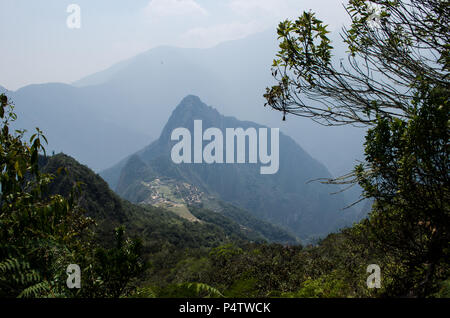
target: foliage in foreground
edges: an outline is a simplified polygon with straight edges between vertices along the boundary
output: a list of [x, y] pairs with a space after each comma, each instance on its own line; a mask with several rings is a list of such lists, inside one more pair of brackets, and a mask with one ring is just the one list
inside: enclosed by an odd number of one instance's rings
[[[47, 189], [53, 178], [50, 174], [41, 173], [39, 166], [39, 153], [44, 150], [41, 141], [46, 139], [39, 130], [31, 136], [29, 144], [23, 141], [24, 131], [9, 132], [9, 124], [17, 118], [6, 96], [2, 94], [0, 98], [0, 117], [2, 121], [0, 135], [0, 251], [0, 297], [118, 297], [123, 293], [131, 279], [141, 273], [144, 266], [140, 256], [140, 241], [125, 239], [123, 229], [118, 229], [116, 235], [116, 246], [110, 249], [102, 248], [93, 241], [93, 220], [87, 217], [78, 204], [76, 187], [72, 189], [70, 195], [66, 198], [59, 194], [49, 195]], [[83, 289], [68, 289], [66, 285], [66, 269], [69, 264], [78, 264], [81, 268]]]
[[305, 12], [295, 21], [285, 20], [279, 26], [280, 50], [273, 65], [273, 74], [278, 82], [265, 93], [267, 105], [280, 112], [306, 117], [328, 126], [352, 124], [368, 128], [365, 145], [365, 162], [357, 166], [350, 175], [326, 182], [341, 184], [359, 184], [363, 190], [363, 196], [374, 200], [373, 210], [369, 218], [354, 228], [359, 243], [367, 247], [371, 255], [379, 255], [390, 279], [386, 281], [386, 296], [428, 296], [439, 290], [441, 281], [449, 277], [450, 249], [450, 186], [449, 163], [450, 96], [449, 22], [450, 10], [449, 1], [424, 0], [398, 1], [376, 0], [350, 0], [346, 8], [351, 19], [350, 27], [343, 30], [342, 37], [348, 48], [347, 60], [333, 58], [333, 50], [326, 26], [311, 12]]
[[[4, 166], [2, 189], [15, 186], [15, 192], [11, 190], [2, 192], [10, 201], [2, 198], [1, 231], [0, 297], [299, 297], [368, 297], [408, 295], [409, 285], [400, 285], [397, 274], [405, 271], [404, 265], [388, 254], [377, 253], [370, 229], [365, 222], [339, 233], [330, 235], [315, 246], [288, 246], [264, 243], [250, 243], [243, 240], [229, 240], [229, 233], [205, 219], [202, 223], [191, 223], [165, 211], [152, 207], [139, 207], [118, 199], [98, 176], [69, 157], [62, 155], [50, 157], [42, 170], [54, 171], [58, 165], [64, 171], [54, 176], [32, 169], [32, 164], [25, 165], [25, 177], [21, 179], [15, 163], [20, 157], [23, 163], [32, 162], [32, 148], [16, 139], [12, 144], [12, 136], [4, 133], [7, 129], [3, 128], [2, 133], [2, 162]], [[88, 213], [106, 228], [123, 222], [129, 233], [141, 233], [143, 240], [125, 238], [123, 227], [116, 228], [113, 239], [94, 226], [80, 205], [92, 209]], [[81, 265], [82, 274], [82, 288], [70, 290], [66, 286], [66, 266], [72, 263]], [[380, 264], [382, 271], [382, 289], [367, 289], [367, 264]], [[425, 296], [448, 297], [448, 280], [436, 280], [432, 287], [433, 293]], [[79, 187], [86, 192], [79, 194], [70, 188], [76, 179], [86, 183]], [[40, 192], [29, 191], [45, 176]], [[15, 158], [14, 163], [8, 163], [7, 158]], [[27, 197], [26, 205], [19, 198]]]
[[[0, 145], [1, 164], [0, 231], [0, 297], [118, 297], [122, 296], [151, 297], [373, 297], [383, 296], [449, 297], [450, 222], [449, 199], [449, 48], [448, 42], [450, 9], [448, 1], [426, 0], [420, 1], [350, 0], [347, 8], [353, 23], [343, 35], [349, 50], [347, 62], [334, 60], [326, 26], [311, 12], [306, 12], [295, 21], [284, 21], [279, 25], [280, 51], [273, 65], [278, 84], [269, 89], [265, 95], [268, 105], [282, 112], [308, 117], [327, 125], [358, 124], [368, 128], [365, 145], [365, 164], [357, 166], [350, 177], [331, 181], [337, 183], [357, 183], [364, 189], [364, 197], [374, 199], [373, 209], [368, 219], [340, 233], [330, 235], [316, 246], [285, 246], [274, 244], [254, 244], [230, 241], [226, 232], [211, 224], [190, 224], [159, 211], [131, 207], [140, 212], [129, 224], [146, 235], [147, 242], [126, 239], [122, 228], [116, 230], [115, 243], [103, 248], [93, 238], [92, 222], [80, 208], [76, 190], [67, 195], [50, 194], [45, 190], [52, 183], [52, 175], [39, 172], [38, 157], [44, 138], [38, 129], [28, 144], [23, 142], [23, 132], [9, 133], [9, 122], [15, 119], [5, 95], [1, 95], [0, 117], [2, 121]], [[81, 290], [70, 290], [65, 287], [65, 268], [70, 263], [81, 264], [84, 284]], [[382, 289], [367, 289], [368, 264], [378, 264], [382, 271]], [[373, 10], [369, 4], [380, 6], [379, 23], [372, 25]], [[141, 247], [152, 266], [146, 272]], [[92, 204], [93, 209], [104, 210], [105, 205]], [[157, 221], [149, 222], [149, 217], [158, 216]]]

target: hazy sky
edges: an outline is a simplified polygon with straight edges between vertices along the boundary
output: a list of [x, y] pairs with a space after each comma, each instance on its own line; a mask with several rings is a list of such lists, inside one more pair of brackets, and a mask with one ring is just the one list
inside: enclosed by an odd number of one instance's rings
[[[87, 75], [104, 69], [117, 62], [159, 45], [171, 45], [185, 47], [208, 47], [224, 41], [240, 38], [276, 26], [279, 21], [285, 18], [298, 16], [302, 11], [311, 9], [335, 29], [344, 23], [346, 16], [341, 0], [148, 0], [135, 0], [131, 1], [117, 0], [0, 0], [0, 85], [12, 90], [34, 83], [57, 82], [70, 83]], [[70, 4], [77, 4], [81, 9], [81, 29], [69, 29], [65, 23], [69, 15], [66, 10]]]

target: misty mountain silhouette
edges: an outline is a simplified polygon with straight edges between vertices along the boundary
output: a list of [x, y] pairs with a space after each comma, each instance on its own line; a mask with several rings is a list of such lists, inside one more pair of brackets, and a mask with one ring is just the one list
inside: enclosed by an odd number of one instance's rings
[[[188, 94], [194, 94], [215, 107], [223, 114], [254, 121], [270, 126], [280, 125], [282, 115], [263, 107], [265, 88], [273, 83], [270, 67], [277, 50], [277, 35], [273, 29], [238, 40], [225, 42], [211, 48], [202, 49], [170, 47], [166, 46], [153, 48], [127, 60], [118, 63], [103, 71], [90, 75], [71, 85], [56, 83], [30, 85], [8, 94], [15, 103], [18, 116], [17, 128], [27, 128], [40, 127], [49, 139], [48, 151], [65, 152], [96, 171], [103, 170], [131, 153], [140, 149], [158, 136], [176, 104]], [[351, 127], [324, 128], [307, 119], [288, 117], [281, 129], [327, 166], [334, 176], [349, 172], [361, 152], [364, 132]]]
[[289, 137], [281, 133], [280, 140], [279, 171], [272, 175], [260, 175], [260, 164], [199, 164], [173, 163], [171, 159], [171, 150], [176, 141], [171, 140], [171, 133], [175, 128], [184, 127], [190, 130], [193, 136], [193, 120], [202, 120], [204, 130], [210, 127], [217, 127], [224, 132], [226, 128], [261, 128], [265, 126], [246, 121], [240, 121], [233, 117], [223, 116], [215, 109], [203, 103], [199, 97], [190, 95], [184, 98], [175, 109], [164, 127], [158, 140], [111, 168], [102, 172], [102, 176], [119, 195], [133, 202], [143, 201], [145, 197], [144, 184], [157, 178], [165, 177], [195, 185], [203, 191], [251, 212], [256, 217], [284, 227], [303, 239], [309, 239], [327, 234], [355, 220], [354, 211], [350, 209], [345, 211], [340, 210], [348, 204], [342, 195], [329, 195], [337, 189], [331, 186], [309, 181], [318, 178], [325, 178], [331, 176], [327, 169], [320, 163], [314, 159]]

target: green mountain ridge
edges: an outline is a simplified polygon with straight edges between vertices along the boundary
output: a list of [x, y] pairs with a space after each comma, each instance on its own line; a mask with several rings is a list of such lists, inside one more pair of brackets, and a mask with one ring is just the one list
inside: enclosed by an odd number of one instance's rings
[[234, 221], [230, 218], [202, 207], [195, 207], [189, 206], [188, 212], [195, 214], [196, 221], [187, 220], [167, 208], [150, 205], [137, 205], [121, 198], [111, 190], [108, 185], [102, 178], [87, 167], [78, 163], [75, 159], [63, 154], [59, 154], [49, 157], [40, 157], [40, 163], [42, 171], [56, 175], [49, 188], [50, 193], [68, 196], [75, 183], [79, 182], [82, 190], [79, 199], [79, 203], [86, 213], [99, 224], [98, 228], [101, 237], [106, 237], [116, 226], [125, 225], [131, 234], [143, 237], [148, 248], [155, 245], [168, 244], [175, 246], [195, 248], [216, 246], [231, 241], [271, 241], [269, 233], [273, 233], [274, 238], [279, 238], [278, 242], [293, 244], [297, 243], [294, 237], [271, 225], [255, 221], [255, 226], [244, 220], [246, 227]]
[[184, 127], [193, 132], [193, 120], [202, 120], [204, 130], [210, 127], [217, 127], [223, 131], [227, 128], [263, 128], [264, 126], [246, 121], [240, 121], [233, 117], [222, 116], [217, 110], [203, 103], [197, 96], [189, 95], [176, 107], [164, 128], [159, 139], [115, 166], [100, 173], [118, 195], [135, 203], [142, 203], [149, 194], [145, 184], [151, 182], [157, 178], [167, 178], [187, 183], [199, 188], [202, 192], [250, 212], [254, 217], [285, 228], [304, 240], [309, 240], [326, 235], [356, 221], [357, 217], [352, 209], [342, 211], [348, 204], [342, 194], [331, 196], [330, 192], [337, 192], [339, 188], [310, 181], [314, 179], [332, 177], [325, 167], [310, 156], [288, 136], [280, 133], [280, 169], [275, 175], [260, 175], [258, 164], [178, 164], [174, 164], [170, 158], [171, 148], [176, 143], [169, 139], [174, 128]]

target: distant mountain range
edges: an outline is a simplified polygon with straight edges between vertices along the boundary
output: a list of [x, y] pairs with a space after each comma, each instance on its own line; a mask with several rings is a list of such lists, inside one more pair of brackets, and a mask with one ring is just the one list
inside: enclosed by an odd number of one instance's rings
[[[198, 219], [198, 211], [205, 208], [220, 213], [245, 227], [265, 220], [282, 227], [304, 239], [321, 236], [364, 216], [366, 208], [359, 214], [351, 210], [340, 210], [357, 198], [358, 192], [330, 196], [336, 189], [316, 183], [305, 183], [312, 179], [331, 176], [349, 170], [360, 152], [362, 131], [347, 127], [328, 129], [313, 124], [305, 119], [281, 121], [280, 114], [265, 110], [263, 95], [265, 87], [272, 85], [270, 66], [277, 49], [276, 36], [271, 30], [239, 40], [227, 42], [208, 49], [186, 49], [170, 47], [155, 48], [80, 80], [72, 85], [57, 83], [30, 85], [13, 92], [0, 86], [0, 92], [5, 92], [16, 106], [15, 110], [19, 118], [12, 126], [18, 129], [39, 127], [49, 139], [48, 153], [66, 152], [96, 171], [104, 170], [102, 174], [114, 190], [123, 197], [137, 203], [151, 203], [169, 209], [188, 221]], [[276, 175], [260, 176], [258, 165], [207, 166], [174, 165], [168, 157], [170, 146], [169, 133], [175, 126], [186, 125], [191, 128], [193, 119], [203, 119], [205, 129], [209, 126], [222, 127], [248, 126], [263, 127], [252, 122], [281, 128], [280, 170]], [[187, 94], [198, 94], [217, 109], [212, 109], [193, 97], [186, 98], [174, 112], [174, 106]], [[271, 229], [260, 236], [281, 241], [290, 239], [288, 234], [273, 235]], [[247, 121], [241, 122], [234, 118], [221, 115], [217, 110], [226, 115], [232, 115]], [[185, 193], [192, 190], [191, 197], [178, 194]], [[332, 174], [319, 161], [332, 168]], [[159, 139], [146, 146], [159, 135]], [[300, 145], [308, 149], [308, 154]]]
[[55, 83], [32, 85], [8, 93], [17, 106], [18, 117], [17, 128], [40, 127], [49, 139], [49, 150], [62, 151], [73, 156], [96, 171], [104, 169], [156, 139], [177, 103], [187, 94], [195, 94], [224, 114], [261, 123], [268, 126], [278, 126], [316, 158], [327, 166], [334, 175], [345, 173], [353, 166], [354, 160], [360, 157], [364, 132], [353, 127], [324, 128], [306, 119], [288, 117], [287, 122], [281, 122], [281, 115], [263, 108], [265, 88], [273, 83], [270, 67], [277, 50], [277, 35], [271, 30], [239, 40], [226, 42], [208, 49], [195, 49], [168, 47], [158, 47], [116, 64], [104, 71], [96, 73], [70, 85]]
[[150, 136], [132, 129], [130, 125], [122, 124], [109, 120], [98, 112], [97, 105], [104, 105], [103, 102], [98, 101], [89, 93], [72, 86], [64, 84], [52, 83], [53, 84], [31, 85], [14, 92], [6, 92], [10, 99], [15, 105], [15, 111], [18, 115], [18, 120], [12, 124], [15, 129], [27, 129], [31, 134], [37, 126], [43, 131], [49, 142], [46, 148], [50, 153], [54, 151], [68, 153], [93, 169], [98, 170], [115, 163], [119, 159], [147, 144]]
[[[216, 200], [224, 201], [246, 210], [259, 219], [271, 222], [289, 230], [302, 239], [307, 240], [325, 235], [355, 221], [357, 212], [352, 209], [341, 211], [348, 203], [342, 194], [334, 195], [329, 194], [339, 189], [316, 182], [307, 182], [314, 179], [331, 177], [330, 173], [324, 166], [309, 155], [293, 140], [284, 134], [280, 134], [279, 171], [272, 175], [261, 175], [258, 164], [200, 164], [172, 163], [171, 150], [176, 141], [171, 141], [171, 133], [175, 128], [184, 127], [190, 130], [193, 135], [193, 120], [202, 120], [204, 130], [210, 127], [217, 127], [223, 131], [227, 128], [263, 128], [264, 126], [248, 121], [240, 121], [233, 117], [223, 116], [216, 110], [202, 102], [198, 97], [190, 95], [183, 99], [172, 113], [159, 138], [148, 146], [109, 169], [101, 172], [102, 176], [119, 195], [135, 203], [151, 203], [160, 202], [174, 206], [185, 201], [187, 206], [197, 201], [211, 208]], [[178, 198], [184, 201], [177, 202], [177, 192]]]

